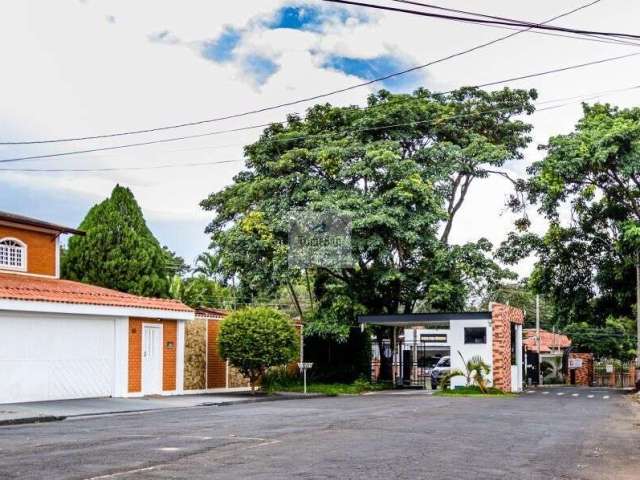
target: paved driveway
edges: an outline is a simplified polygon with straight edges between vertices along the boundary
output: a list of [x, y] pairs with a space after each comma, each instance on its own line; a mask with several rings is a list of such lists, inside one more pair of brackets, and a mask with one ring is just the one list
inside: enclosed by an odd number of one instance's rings
[[638, 479], [640, 431], [631, 398], [611, 391], [587, 389], [551, 389], [511, 398], [449, 398], [416, 394], [379, 394], [356, 397], [322, 398], [229, 406], [208, 407], [66, 420], [62, 422], [0, 428], [0, 478], [38, 479], [87, 478], [163, 479], [168, 478], [209, 479], [283, 479], [290, 478], [391, 479]]

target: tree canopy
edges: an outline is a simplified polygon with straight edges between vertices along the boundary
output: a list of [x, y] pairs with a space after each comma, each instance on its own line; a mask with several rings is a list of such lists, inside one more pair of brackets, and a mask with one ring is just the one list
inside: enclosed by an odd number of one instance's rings
[[[535, 204], [550, 223], [544, 236], [522, 231], [512, 233], [500, 249], [501, 257], [508, 261], [516, 261], [531, 253], [536, 253], [539, 259], [530, 280], [537, 290], [553, 295], [559, 321], [564, 324], [583, 321], [602, 326], [609, 316], [632, 316], [635, 302], [635, 277], [634, 266], [640, 242], [640, 108], [621, 109], [605, 104], [584, 105], [584, 116], [571, 133], [552, 137], [544, 148], [546, 157], [529, 168], [530, 179], [520, 186], [528, 203]], [[523, 211], [525, 205], [516, 201], [512, 205]]]
[[354, 261], [351, 267], [336, 268], [319, 265], [312, 268], [313, 291], [318, 301], [318, 332], [335, 333], [357, 313], [412, 312], [418, 305], [422, 310], [465, 309], [471, 294], [506, 275], [489, 257], [492, 247], [486, 239], [463, 245], [451, 245], [449, 241], [452, 226], [473, 182], [499, 172], [504, 162], [522, 158], [521, 150], [529, 143], [531, 126], [513, 116], [532, 113], [536, 91], [506, 89], [492, 92], [465, 87], [444, 96], [420, 89], [413, 94], [394, 95], [384, 90], [370, 97], [366, 108], [320, 105], [310, 108], [304, 118], [291, 114], [285, 123], [267, 127], [258, 141], [246, 147], [246, 169], [237, 175], [231, 185], [203, 200], [202, 207], [215, 213], [207, 230], [220, 257], [220, 268], [240, 279], [240, 289], [255, 291], [276, 290], [279, 286], [296, 280], [301, 272], [287, 263], [290, 212], [297, 209], [351, 216], [351, 249]]
[[168, 295], [169, 283], [168, 277], [176, 270], [176, 257], [167, 250], [163, 249], [147, 226], [141, 210], [131, 191], [127, 188], [117, 185], [113, 190], [110, 197], [91, 208], [79, 228], [86, 232], [86, 236], [77, 235], [72, 237], [62, 259], [62, 274], [64, 278], [80, 281], [139, 295], [164, 297]]
[[293, 324], [289, 318], [276, 310], [264, 307], [256, 307], [237, 310], [224, 319], [220, 328], [219, 339], [220, 353], [222, 357], [228, 359], [243, 375], [249, 379], [253, 390], [269, 367], [285, 365], [296, 358], [298, 345], [296, 332]]

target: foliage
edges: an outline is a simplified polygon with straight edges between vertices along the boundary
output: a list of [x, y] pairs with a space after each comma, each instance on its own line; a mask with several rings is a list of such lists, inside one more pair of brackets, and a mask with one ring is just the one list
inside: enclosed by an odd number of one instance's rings
[[521, 159], [521, 151], [530, 141], [530, 126], [512, 116], [533, 112], [534, 91], [504, 89], [493, 93], [467, 87], [443, 96], [421, 89], [410, 95], [394, 95], [383, 90], [369, 98], [368, 108], [318, 105], [309, 110], [305, 118], [290, 114], [285, 125], [277, 124], [266, 128], [258, 142], [246, 147], [247, 169], [235, 176], [233, 184], [203, 200], [202, 207], [215, 213], [207, 231], [212, 234], [212, 243], [220, 255], [224, 273], [239, 277], [242, 291], [275, 293], [279, 287], [299, 283], [303, 272], [287, 263], [290, 212], [299, 209], [344, 214], [352, 217], [351, 245], [354, 262], [352, 268], [337, 268], [320, 265], [312, 269], [316, 307], [309, 312], [309, 330], [315, 334], [344, 341], [358, 313], [411, 312], [419, 305], [422, 310], [465, 309], [470, 296], [508, 275], [489, 258], [493, 246], [484, 239], [463, 245], [449, 245], [452, 224], [473, 182], [495, 173], [507, 161]]
[[481, 356], [477, 355], [466, 361], [459, 350], [458, 353], [462, 360], [465, 368], [464, 372], [457, 369], [453, 369], [443, 376], [439, 383], [442, 390], [449, 390], [450, 382], [451, 379], [458, 376], [465, 376], [467, 386], [476, 386], [482, 393], [486, 393], [487, 389], [487, 376], [491, 370], [490, 366], [485, 362]]
[[67, 249], [62, 260], [62, 274], [64, 278], [98, 285], [138, 295], [164, 297], [168, 295], [169, 282], [166, 276], [175, 270], [175, 258], [170, 258], [167, 250], [163, 250], [147, 226], [141, 210], [130, 189], [117, 185], [109, 198], [91, 208], [79, 228], [87, 233], [85, 237], [77, 235], [70, 238]]
[[313, 369], [308, 372], [309, 378], [316, 382], [325, 383], [350, 383], [362, 376], [371, 377], [371, 363], [370, 359], [371, 345], [370, 332], [361, 332], [359, 328], [351, 328], [346, 340], [337, 342], [333, 336], [326, 337], [318, 335], [308, 335], [308, 329], [305, 324], [305, 360], [315, 363]]
[[298, 345], [297, 336], [293, 324], [289, 318], [277, 311], [266, 307], [256, 307], [235, 311], [223, 320], [220, 329], [219, 340], [220, 354], [249, 379], [253, 391], [269, 367], [287, 364], [296, 358]]
[[177, 275], [171, 278], [169, 290], [169, 296], [179, 300], [188, 305], [194, 308], [201, 307], [205, 307], [231, 309], [234, 307], [234, 293], [232, 289], [219, 283], [218, 281], [198, 276], [183, 278]]
[[[621, 109], [605, 104], [585, 105], [583, 117], [570, 134], [553, 136], [545, 147], [546, 157], [529, 168], [530, 179], [520, 187], [530, 203], [537, 204], [539, 211], [551, 222], [547, 231], [542, 237], [528, 232], [512, 233], [499, 252], [506, 261], [515, 261], [535, 252], [540, 259], [531, 278], [536, 290], [552, 295], [557, 306], [559, 321], [564, 324], [584, 321], [601, 327], [608, 316], [633, 316], [636, 256], [640, 245], [640, 129], [640, 108]], [[511, 206], [521, 211], [524, 204], [514, 201]], [[560, 215], [568, 209], [571, 215]], [[562, 217], [571, 219], [563, 222]]]
[[[483, 308], [488, 308], [490, 302], [494, 302], [512, 306], [523, 310], [525, 315], [524, 324], [524, 328], [531, 328], [535, 326], [536, 318], [536, 298], [537, 292], [533, 289], [530, 280], [526, 279], [516, 283], [500, 283], [495, 285], [487, 291], [482, 303]], [[546, 295], [539, 295], [540, 321], [542, 328], [550, 330], [555, 326], [556, 307], [553, 299]]]
[[183, 257], [177, 255], [174, 251], [170, 250], [167, 246], [163, 246], [163, 250], [166, 256], [167, 260], [167, 275], [171, 276], [176, 275], [180, 276], [184, 276], [190, 272], [191, 268], [186, 263]]
[[573, 348], [577, 351], [593, 353], [596, 358], [613, 358], [623, 360], [630, 360], [634, 358], [636, 353], [635, 321], [627, 318], [619, 318], [609, 317], [603, 327], [595, 328], [585, 322], [575, 323], [567, 326], [564, 332], [571, 339]]
[[468, 386], [454, 389], [442, 390], [434, 393], [434, 395], [443, 396], [482, 396], [480, 397], [489, 396], [500, 396], [509, 397], [513, 395], [510, 393], [506, 393], [497, 388], [491, 387], [483, 391], [479, 387], [475, 386]]
[[[359, 394], [371, 391], [383, 390], [386, 386], [378, 384], [374, 384], [364, 379], [359, 378], [350, 383], [329, 383], [313, 381], [309, 381], [307, 385], [307, 392], [321, 394], [330, 396]], [[303, 383], [298, 373], [292, 373], [289, 369], [281, 368], [270, 369], [264, 376], [261, 385], [264, 390], [270, 393], [281, 392], [303, 392]]]

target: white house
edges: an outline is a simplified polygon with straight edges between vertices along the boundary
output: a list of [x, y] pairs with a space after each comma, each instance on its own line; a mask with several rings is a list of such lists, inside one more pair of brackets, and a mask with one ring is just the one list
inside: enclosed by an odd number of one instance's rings
[[[524, 315], [521, 310], [501, 304], [493, 304], [490, 311], [442, 313], [427, 313], [384, 315], [367, 315], [359, 317], [359, 323], [364, 324], [393, 327], [394, 333], [388, 343], [388, 347], [383, 347], [377, 354], [389, 357], [396, 384], [427, 385], [429, 381], [425, 372], [439, 359], [446, 356], [450, 357], [450, 367], [465, 372], [464, 362], [478, 355], [488, 364], [491, 370], [488, 376], [491, 385], [504, 391], [520, 391], [523, 383], [522, 326]], [[452, 387], [464, 386], [466, 379], [462, 377], [454, 377], [451, 382]], [[373, 364], [374, 376], [381, 365]]]

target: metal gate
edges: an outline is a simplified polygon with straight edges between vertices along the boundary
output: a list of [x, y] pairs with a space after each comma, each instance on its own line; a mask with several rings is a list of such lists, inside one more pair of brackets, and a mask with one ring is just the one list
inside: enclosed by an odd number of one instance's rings
[[624, 362], [613, 359], [602, 359], [594, 362], [594, 371], [593, 382], [594, 386], [618, 388], [631, 388], [635, 386], [635, 366], [633, 361]]
[[443, 357], [449, 355], [450, 351], [449, 347], [445, 346], [440, 347], [426, 344], [422, 342], [398, 341], [394, 344], [389, 340], [385, 340], [382, 345], [382, 350], [375, 342], [372, 347], [371, 378], [372, 382], [393, 382], [395, 387], [416, 388], [431, 388], [431, 372], [436, 363]]

